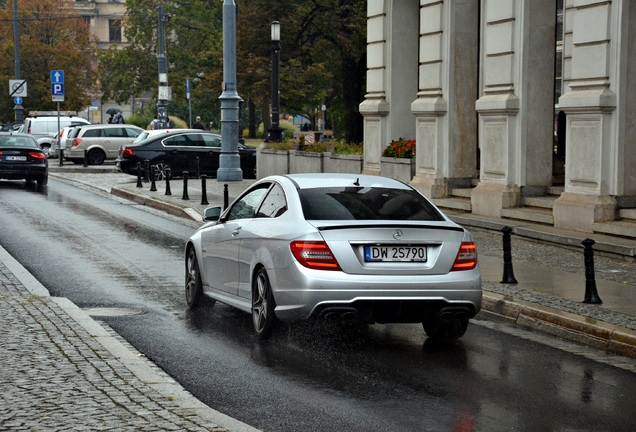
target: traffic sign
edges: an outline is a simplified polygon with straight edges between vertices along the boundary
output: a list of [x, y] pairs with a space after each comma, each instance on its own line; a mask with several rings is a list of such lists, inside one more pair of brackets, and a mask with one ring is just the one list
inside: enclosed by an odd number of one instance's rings
[[51, 86], [51, 91], [53, 96], [63, 96], [64, 94], [64, 83], [53, 83]]
[[9, 80], [9, 93], [10, 97], [18, 96], [23, 97], [27, 97], [27, 84], [26, 80], [20, 80]]
[[50, 74], [51, 80], [51, 88], [52, 100], [55, 102], [64, 102], [64, 70], [51, 70]]
[[14, 104], [17, 105], [21, 105], [23, 101], [22, 97], [15, 97], [14, 100]]
[[64, 71], [62, 70], [51, 70], [50, 74], [51, 78], [51, 83], [64, 83]]

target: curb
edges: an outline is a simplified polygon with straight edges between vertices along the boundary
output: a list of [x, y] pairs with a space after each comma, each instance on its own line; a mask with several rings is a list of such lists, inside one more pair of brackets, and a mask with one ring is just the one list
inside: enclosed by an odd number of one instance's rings
[[497, 319], [525, 328], [595, 348], [606, 352], [636, 359], [636, 332], [630, 329], [600, 321], [589, 317], [585, 317], [524, 301], [516, 300], [512, 297], [492, 292], [484, 291], [482, 302], [482, 311], [487, 316]]
[[112, 187], [110, 193], [113, 195], [121, 197], [145, 206], [148, 206], [156, 209], [161, 210], [173, 215], [182, 217], [199, 222], [202, 222], [202, 217], [193, 208], [185, 208], [158, 200], [150, 197], [146, 195], [142, 195], [119, 188], [115, 187]]

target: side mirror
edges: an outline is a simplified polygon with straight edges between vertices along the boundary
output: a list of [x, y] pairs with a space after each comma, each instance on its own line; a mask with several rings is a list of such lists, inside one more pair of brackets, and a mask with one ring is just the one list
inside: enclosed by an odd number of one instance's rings
[[203, 220], [206, 221], [218, 221], [222, 212], [222, 208], [220, 207], [213, 207], [209, 208], [205, 208], [203, 215]]

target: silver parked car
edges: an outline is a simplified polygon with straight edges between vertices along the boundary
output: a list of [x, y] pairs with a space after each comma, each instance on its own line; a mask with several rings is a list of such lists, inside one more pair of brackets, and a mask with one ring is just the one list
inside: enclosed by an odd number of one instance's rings
[[187, 305], [192, 308], [199, 306], [205, 297], [222, 302], [252, 314], [254, 330], [260, 339], [268, 338], [278, 321], [291, 322], [315, 318], [353, 320], [369, 323], [421, 323], [430, 338], [459, 338], [465, 333], [469, 321], [481, 308], [482, 291], [476, 246], [469, 232], [449, 219], [427, 199], [413, 188], [397, 180], [375, 176], [324, 173], [271, 176], [254, 183], [223, 212], [218, 208], [206, 209], [204, 216], [208, 221], [188, 240], [185, 250], [185, 289]]
[[64, 153], [64, 159], [77, 164], [83, 163], [85, 157], [87, 165], [102, 165], [106, 159], [114, 159], [117, 157], [120, 147], [132, 143], [144, 130], [134, 125], [124, 124], [97, 124], [76, 127], [69, 132], [66, 141], [66, 149]]

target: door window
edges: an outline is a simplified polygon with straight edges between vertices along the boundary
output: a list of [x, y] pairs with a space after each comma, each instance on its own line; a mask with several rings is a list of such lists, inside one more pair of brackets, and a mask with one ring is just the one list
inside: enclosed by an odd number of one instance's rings
[[283, 214], [287, 209], [285, 194], [281, 186], [277, 184], [275, 184], [265, 198], [262, 203], [256, 215], [259, 218], [274, 218]]
[[202, 135], [204, 143], [205, 146], [208, 147], [217, 148], [221, 147], [221, 137], [214, 135], [205, 134], [203, 135]]
[[263, 184], [259, 187], [249, 192], [240, 199], [230, 210], [228, 214], [227, 220], [243, 219], [248, 218], [253, 218], [256, 210], [267, 191], [269, 187], [269, 184]]
[[114, 138], [125, 138], [126, 136], [125, 130], [122, 128], [106, 128], [108, 129], [103, 129], [104, 135], [105, 137]]

